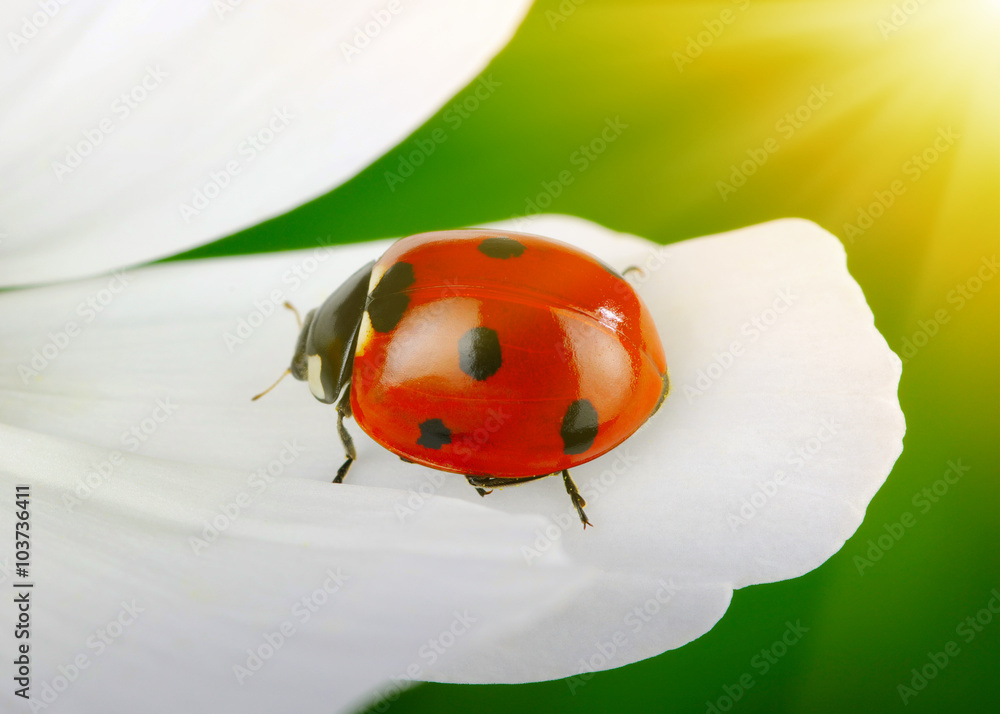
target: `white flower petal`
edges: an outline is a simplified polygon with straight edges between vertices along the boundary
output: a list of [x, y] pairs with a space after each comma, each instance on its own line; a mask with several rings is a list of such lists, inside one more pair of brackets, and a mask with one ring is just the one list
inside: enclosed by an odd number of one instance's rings
[[34, 2], [5, 3], [0, 14], [13, 58], [0, 65], [0, 87], [6, 106], [0, 121], [0, 166], [0, 285], [21, 285], [91, 275], [165, 256], [256, 224], [322, 194], [354, 175], [424, 122], [477, 73], [508, 40], [530, 4], [527, 0], [472, 2], [449, 0], [310, 2], [301, 7], [275, 1], [170, 3], [77, 1], [47, 4], [48, 14]]
[[[486, 682], [534, 681], [623, 665], [684, 644], [708, 630], [724, 613], [735, 588], [797, 576], [822, 564], [857, 529], [869, 501], [900, 454], [904, 425], [896, 394], [901, 365], [876, 329], [860, 289], [846, 270], [844, 251], [835, 238], [808, 221], [789, 219], [662, 248], [570, 217], [549, 216], [512, 227], [576, 243], [619, 267], [645, 266], [638, 286], [657, 320], [674, 386], [672, 394], [656, 416], [621, 448], [574, 471], [596, 528], [582, 531], [561, 484], [552, 479], [504, 490], [482, 501], [490, 509], [549, 516], [551, 523], [520, 543], [527, 563], [558, 547], [579, 563], [600, 569], [602, 577], [539, 627], [431, 668], [422, 676], [443, 681]], [[304, 384], [284, 384], [253, 406], [245, 401], [287, 365], [296, 331], [292, 318], [274, 306], [288, 297], [305, 309], [317, 304], [357, 266], [384, 251], [386, 242], [336, 249], [335, 260], [313, 252], [156, 266], [132, 272], [120, 295], [112, 295], [107, 279], [0, 295], [0, 307], [9, 318], [2, 329], [0, 420], [124, 451], [246, 470], [267, 461], [291, 434], [301, 441], [306, 452], [288, 473], [327, 481], [343, 456], [333, 432], [334, 412], [311, 399]], [[460, 478], [401, 463], [351, 426], [361, 458], [348, 477], [352, 484], [427, 492], [477, 503], [480, 499]], [[109, 301], [89, 322], [80, 313], [89, 295], [102, 295]], [[155, 399], [171, 398], [175, 407], [162, 424], [154, 421]], [[79, 333], [60, 349], [65, 320], [79, 322]], [[18, 379], [18, 364], [29, 366], [35, 349], [39, 374]]]
[[[24, 592], [10, 584], [31, 582], [31, 698], [61, 711], [248, 711], [341, 711], [386, 688], [382, 683], [394, 676], [419, 677], [431, 662], [463, 657], [465, 651], [487, 649], [498, 634], [527, 629], [586, 584], [588, 574], [556, 553], [535, 570], [524, 563], [517, 545], [545, 523], [541, 517], [507, 515], [453, 499], [431, 499], [405, 523], [397, 517], [396, 506], [406, 507], [407, 493], [353, 485], [341, 488], [288, 476], [250, 482], [245, 472], [186, 466], [129, 454], [81, 503], [64, 501], [77, 487], [81, 465], [107, 461], [108, 451], [0, 425], [0, 484], [5, 500], [0, 527], [13, 536], [15, 484], [30, 484], [30, 577], [19, 577], [4, 559], [5, 592]], [[13, 633], [17, 613], [7, 606], [0, 615], [4, 632]], [[13, 712], [16, 702], [8, 685], [1, 696]], [[206, 523], [221, 531], [205, 533]]]

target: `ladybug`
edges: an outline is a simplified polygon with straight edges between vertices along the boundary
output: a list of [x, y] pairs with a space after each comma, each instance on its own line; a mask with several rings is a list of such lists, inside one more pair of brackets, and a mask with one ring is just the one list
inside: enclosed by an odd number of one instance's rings
[[351, 416], [365, 433], [404, 461], [462, 475], [483, 497], [496, 488], [560, 474], [584, 527], [591, 525], [583, 509], [586, 504], [568, 470], [602, 455], [626, 440], [660, 407], [670, 389], [663, 347], [647, 307], [624, 277], [595, 257], [568, 244], [533, 235], [492, 230], [454, 230], [418, 234], [398, 240], [378, 259], [360, 268], [303, 321], [288, 373], [307, 383], [316, 400], [337, 406], [337, 428], [347, 456], [332, 482], [340, 484], [358, 455], [343, 420]]

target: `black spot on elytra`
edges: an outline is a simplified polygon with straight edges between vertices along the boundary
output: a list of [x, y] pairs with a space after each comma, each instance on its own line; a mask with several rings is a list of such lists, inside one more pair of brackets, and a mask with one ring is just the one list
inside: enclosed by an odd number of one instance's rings
[[496, 373], [502, 363], [501, 351], [498, 336], [495, 330], [485, 327], [478, 327], [468, 330], [458, 341], [459, 365], [462, 371], [471, 377], [479, 381], [484, 380]]
[[521, 243], [513, 239], [506, 237], [490, 237], [485, 239], [478, 245], [478, 249], [484, 254], [491, 258], [506, 259], [513, 257], [518, 257], [525, 251], [525, 246]]
[[388, 269], [368, 296], [366, 306], [373, 328], [376, 332], [383, 333], [391, 331], [400, 321], [410, 301], [409, 296], [402, 292], [415, 282], [414, 271], [412, 264], [404, 262], [396, 262]]
[[441, 419], [430, 419], [419, 424], [421, 435], [417, 440], [417, 444], [429, 448], [436, 450], [447, 444], [451, 444], [451, 432]]
[[593, 444], [598, 432], [598, 416], [596, 410], [590, 401], [582, 398], [573, 402], [568, 408], [563, 419], [561, 430], [565, 454], [580, 454], [588, 450]]

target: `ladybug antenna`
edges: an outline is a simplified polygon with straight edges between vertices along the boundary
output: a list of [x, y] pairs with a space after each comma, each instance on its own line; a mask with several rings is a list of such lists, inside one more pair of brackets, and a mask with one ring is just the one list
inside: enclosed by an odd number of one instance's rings
[[252, 397], [251, 401], [255, 401], [268, 393], [272, 390], [291, 372], [291, 368], [287, 368], [284, 372], [272, 385], [262, 392]]
[[[251, 398], [251, 401], [255, 401], [265, 395], [272, 390], [291, 372], [291, 368], [289, 367], [284, 372], [269, 388]], [[282, 305], [294, 313], [300, 331], [302, 327], [302, 322], [300, 314], [296, 308], [289, 302], [285, 301]]]
[[301, 331], [302, 326], [302, 322], [300, 314], [296, 308], [289, 302], [285, 301], [283, 304], [284, 307], [292, 311], [297, 319], [298, 326]]

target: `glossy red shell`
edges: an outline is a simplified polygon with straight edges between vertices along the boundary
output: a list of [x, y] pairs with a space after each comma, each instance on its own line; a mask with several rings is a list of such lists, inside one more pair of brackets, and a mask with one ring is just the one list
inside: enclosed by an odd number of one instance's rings
[[[361, 326], [352, 375], [351, 406], [356, 423], [379, 444], [406, 459], [438, 469], [464, 474], [521, 477], [551, 473], [592, 460], [623, 442], [647, 420], [665, 396], [668, 382], [663, 348], [649, 311], [626, 280], [591, 255], [560, 242], [524, 234], [481, 230], [423, 233], [397, 241], [375, 264], [369, 288], [369, 306]], [[572, 404], [581, 400], [590, 403], [572, 413], [578, 420], [596, 410], [596, 433], [591, 443], [568, 447], [564, 430]], [[499, 345], [499, 359], [491, 352], [477, 355], [486, 367], [470, 376], [468, 366], [467, 334], [478, 327], [493, 332]], [[375, 289], [392, 268], [392, 277], [404, 274], [412, 281], [399, 290]], [[375, 331], [372, 318], [376, 307], [392, 303], [396, 312]], [[384, 302], [373, 302], [373, 290]]]

